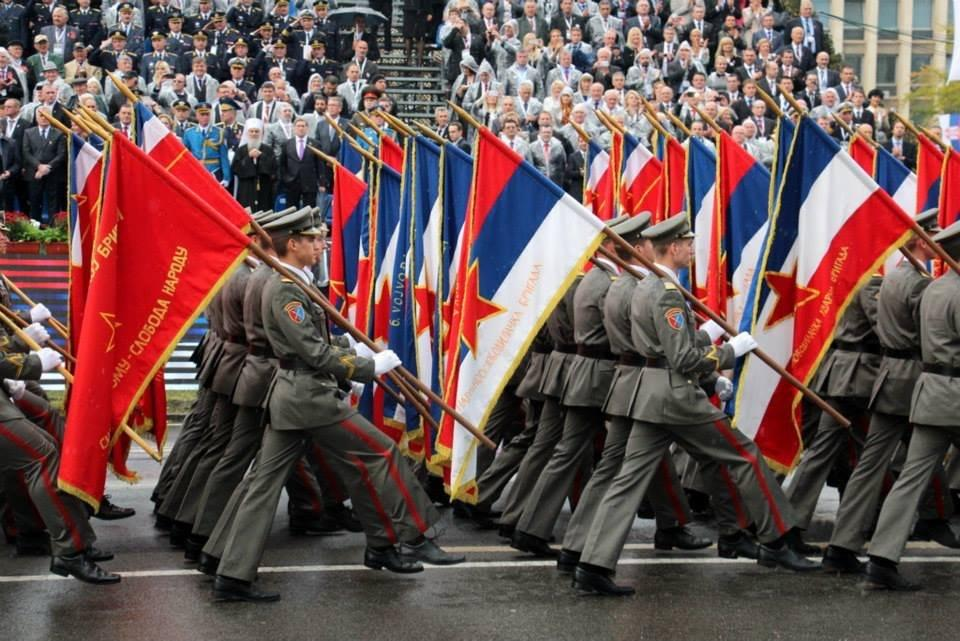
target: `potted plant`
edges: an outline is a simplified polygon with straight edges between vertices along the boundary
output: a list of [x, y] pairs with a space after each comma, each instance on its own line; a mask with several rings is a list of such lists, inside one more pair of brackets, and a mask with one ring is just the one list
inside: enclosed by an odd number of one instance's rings
[[4, 215], [5, 222], [9, 230], [7, 235], [12, 244], [8, 253], [33, 254], [67, 254], [68, 226], [68, 216], [65, 211], [54, 215], [53, 225], [43, 226], [21, 213], [9, 212]]

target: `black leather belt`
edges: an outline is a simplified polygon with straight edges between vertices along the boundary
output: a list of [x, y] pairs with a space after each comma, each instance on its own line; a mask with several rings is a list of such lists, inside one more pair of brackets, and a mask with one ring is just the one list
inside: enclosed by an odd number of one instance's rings
[[922, 366], [922, 371], [928, 373], [951, 377], [960, 377], [960, 367], [951, 367], [939, 364], [923, 363]]
[[276, 357], [275, 355], [269, 347], [262, 347], [251, 345], [249, 345], [247, 349], [248, 353], [254, 356], [271, 359]]
[[878, 344], [870, 342], [851, 342], [840, 340], [834, 340], [832, 344], [833, 349], [851, 352], [872, 354], [877, 355], [882, 355], [882, 347]]
[[639, 367], [645, 366], [647, 359], [639, 354], [634, 352], [625, 352], [620, 354], [618, 361], [618, 364], [626, 366]]
[[615, 360], [616, 356], [608, 349], [604, 349], [599, 347], [593, 347], [582, 345], [577, 345], [576, 351], [577, 355], [589, 358], [604, 360]]
[[311, 369], [305, 362], [298, 358], [279, 358], [279, 368], [289, 370], [307, 370]]
[[662, 369], [670, 369], [669, 364], [666, 358], [660, 357], [655, 358], [651, 357], [644, 357], [644, 366], [649, 368]]
[[577, 346], [574, 344], [559, 344], [554, 347], [554, 351], [566, 354], [577, 354]]
[[919, 360], [921, 356], [919, 349], [895, 349], [883, 348], [882, 351], [883, 355], [890, 358], [906, 360]]
[[228, 335], [224, 340], [227, 342], [236, 344], [247, 345], [246, 335]]

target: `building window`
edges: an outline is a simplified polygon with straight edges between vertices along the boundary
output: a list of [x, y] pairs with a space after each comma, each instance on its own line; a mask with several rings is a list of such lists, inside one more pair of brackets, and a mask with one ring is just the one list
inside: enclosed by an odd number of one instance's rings
[[863, 22], [864, 16], [864, 0], [845, 0], [844, 18], [848, 21], [844, 23], [844, 40], [862, 40], [864, 36]]
[[898, 0], [879, 0], [878, 39], [895, 40], [898, 36], [897, 32], [898, 26]]
[[932, 25], [933, 24], [932, 15], [933, 2], [929, 0], [913, 0], [913, 35], [919, 37], [932, 37], [933, 32]]
[[931, 54], [913, 54], [911, 57], [911, 89], [916, 89], [918, 85], [917, 78], [912, 74], [914, 74], [932, 63], [932, 58]]
[[861, 80], [861, 75], [863, 55], [861, 54], [849, 54], [845, 53], [843, 56], [843, 64], [851, 66], [854, 70], [857, 84], [860, 84]]
[[888, 95], [896, 95], [896, 72], [897, 54], [881, 54], [877, 56], [877, 88], [883, 89]]

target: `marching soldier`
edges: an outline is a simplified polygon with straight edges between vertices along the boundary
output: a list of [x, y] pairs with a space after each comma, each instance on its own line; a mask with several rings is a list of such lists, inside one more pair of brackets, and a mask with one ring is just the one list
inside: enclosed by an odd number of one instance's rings
[[615, 584], [611, 578], [640, 503], [669, 445], [675, 441], [694, 455], [699, 453], [727, 466], [756, 524], [761, 544], [757, 563], [767, 566], [781, 566], [798, 571], [817, 569], [818, 565], [802, 557], [785, 544], [784, 537], [795, 524], [791, 508], [755, 444], [738, 431], [732, 429], [725, 414], [711, 404], [704, 386], [724, 397], [732, 392], [730, 381], [717, 375], [718, 370], [731, 368], [737, 358], [756, 348], [756, 341], [745, 332], [719, 347], [712, 344], [707, 330], [696, 334], [692, 315], [674, 280], [679, 269], [689, 266], [693, 242], [686, 214], [679, 214], [642, 232], [653, 243], [658, 266], [665, 272], [664, 278], [647, 278], [637, 284], [631, 301], [632, 341], [635, 352], [646, 362], [634, 393], [630, 416], [634, 419], [621, 468], [598, 507], [574, 575], [574, 587], [579, 591], [604, 595], [633, 595], [634, 588]]
[[224, 133], [221, 128], [210, 124], [211, 116], [211, 105], [204, 102], [197, 105], [195, 111], [197, 118], [197, 126], [187, 130], [183, 136], [183, 144], [224, 187], [230, 183], [230, 167]]
[[[459, 563], [463, 558], [449, 555], [423, 535], [440, 517], [410, 470], [401, 460], [395, 444], [351, 407], [346, 390], [372, 382], [374, 376], [384, 374], [401, 364], [399, 358], [390, 349], [376, 354], [358, 345], [352, 349], [345, 339], [332, 340], [324, 315], [293, 280], [274, 274], [265, 286], [261, 305], [264, 328], [271, 350], [278, 358], [279, 370], [268, 396], [269, 423], [264, 434], [257, 467], [229, 533], [214, 585], [214, 596], [218, 600], [275, 601], [281, 595], [260, 591], [253, 583], [282, 487], [300, 453], [304, 437], [309, 437], [344, 482], [368, 539], [364, 562], [368, 567], [405, 573], [422, 571], [421, 561], [438, 564]], [[306, 208], [276, 222], [270, 236], [278, 257], [296, 277], [309, 284], [305, 271], [316, 264], [324, 244], [322, 232], [313, 226], [312, 208]], [[402, 543], [403, 554], [396, 549]]]
[[[839, 320], [830, 350], [817, 372], [818, 385], [816, 391], [844, 416], [856, 422], [864, 422], [866, 410], [881, 362], [881, 346], [874, 330], [877, 316], [877, 298], [883, 277], [876, 273], [855, 295]], [[808, 528], [828, 476], [851, 442], [858, 451], [863, 441], [856, 426], [844, 427], [828, 413], [822, 412], [815, 435], [805, 451], [786, 493], [798, 518], [797, 529], [792, 534], [791, 545], [802, 554], [821, 553], [820, 549], [803, 542], [800, 533]]]
[[[865, 444], [842, 496], [831, 540], [823, 561], [824, 569], [840, 573], [860, 573], [864, 566], [856, 557], [873, 523], [883, 484], [896, 448], [909, 434], [910, 400], [917, 380], [921, 373], [919, 312], [922, 295], [933, 279], [919, 271], [908, 261], [904, 260], [886, 275], [880, 288], [877, 304], [876, 332], [882, 347], [883, 357], [870, 400], [871, 417]], [[922, 511], [919, 525], [938, 540], [947, 543], [956, 540], [943, 518], [947, 515], [928, 509]], [[905, 246], [921, 263], [936, 256], [922, 240], [914, 238]], [[918, 215], [916, 221], [930, 233], [937, 233], [938, 209], [932, 209]], [[935, 491], [936, 483], [929, 490]]]
[[[631, 275], [621, 275], [610, 286], [601, 306], [602, 322], [611, 350], [619, 359], [602, 408], [603, 414], [609, 418], [602, 456], [584, 490], [568, 524], [557, 564], [559, 572], [573, 573], [579, 558], [588, 532], [600, 500], [619, 470], [632, 423], [629, 418], [630, 400], [641, 370], [630, 340], [630, 302], [637, 280]], [[692, 535], [684, 526], [690, 519], [690, 511], [669, 453], [659, 467], [659, 473], [652, 483], [648, 496], [656, 514], [655, 548], [668, 550], [675, 548], [690, 550], [711, 546], [711, 540]], [[652, 248], [649, 240], [643, 239], [642, 233], [650, 224], [651, 214], [643, 212], [634, 217], [613, 225], [613, 229], [628, 242], [653, 261]], [[681, 502], [679, 508], [674, 509], [670, 496]], [[630, 262], [634, 259], [629, 255], [620, 255], [625, 261]]]

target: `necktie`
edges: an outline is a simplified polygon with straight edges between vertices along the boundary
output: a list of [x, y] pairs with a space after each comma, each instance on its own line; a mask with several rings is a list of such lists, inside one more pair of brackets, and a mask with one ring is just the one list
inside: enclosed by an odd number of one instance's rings
[[549, 164], [549, 145], [547, 142], [543, 142], [543, 150], [544, 154], [545, 164]]
[[303, 159], [305, 143], [303, 138], [298, 138], [298, 159], [301, 160]]
[[41, 135], [44, 141], [48, 140], [47, 139], [47, 134], [48, 128], [43, 128], [41, 131]]

